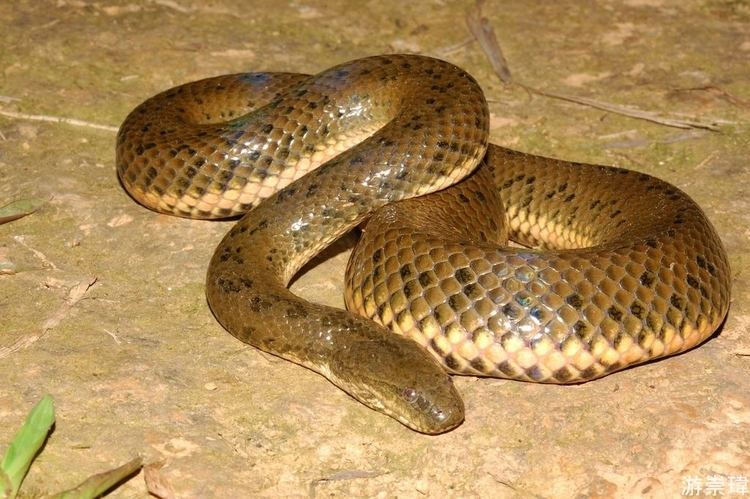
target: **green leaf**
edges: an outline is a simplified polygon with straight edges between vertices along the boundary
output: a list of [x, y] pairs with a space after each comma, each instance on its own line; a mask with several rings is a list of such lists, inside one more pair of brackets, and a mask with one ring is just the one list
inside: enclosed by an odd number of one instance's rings
[[15, 497], [25, 476], [31, 464], [44, 443], [55, 420], [53, 398], [49, 395], [45, 395], [41, 400], [31, 411], [21, 429], [17, 432], [6, 451], [0, 464], [0, 469], [4, 475], [0, 480], [0, 484], [9, 491], [9, 497]]
[[23, 217], [35, 212], [37, 210], [49, 200], [38, 198], [28, 198], [19, 200], [0, 207], [0, 225]]
[[89, 499], [99, 497], [118, 484], [138, 472], [142, 466], [142, 459], [138, 457], [119, 467], [90, 477], [76, 487], [72, 489], [53, 495], [48, 499]]

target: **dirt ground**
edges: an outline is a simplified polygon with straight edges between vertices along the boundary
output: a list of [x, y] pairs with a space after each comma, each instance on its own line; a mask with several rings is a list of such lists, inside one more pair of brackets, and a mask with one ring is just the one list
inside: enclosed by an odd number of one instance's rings
[[[179, 497], [328, 496], [427, 497], [674, 497], [691, 491], [706, 494], [719, 485], [725, 497], [740, 497], [750, 475], [750, 284], [750, 164], [750, 3], [738, 0], [487, 1], [483, 11], [495, 29], [516, 81], [544, 91], [583, 97], [676, 118], [720, 123], [719, 131], [674, 128], [575, 103], [530, 94], [518, 85], [504, 87], [467, 29], [464, 16], [474, 2], [458, 0], [377, 1], [165, 0], [141, 1], [0, 1], [0, 205], [26, 198], [50, 199], [38, 212], [0, 228], [0, 450], [7, 443], [31, 406], [47, 392], [55, 396], [58, 424], [24, 484], [27, 495], [56, 492], [141, 454], [148, 463], [162, 462], [161, 474]], [[156, 214], [134, 203], [120, 188], [114, 173], [114, 131], [134, 105], [166, 87], [211, 75], [249, 70], [315, 72], [349, 59], [385, 52], [414, 52], [441, 57], [462, 66], [479, 80], [491, 102], [493, 142], [520, 150], [567, 159], [628, 167], [664, 178], [692, 195], [706, 211], [726, 245], [734, 275], [732, 308], [720, 334], [690, 352], [578, 386], [553, 386], [466, 377], [455, 379], [468, 409], [464, 425], [437, 438], [424, 436], [360, 405], [316, 374], [235, 341], [212, 317], [204, 298], [204, 275], [212, 251], [231, 224], [191, 221]], [[331, 252], [297, 281], [293, 289], [306, 298], [340, 306], [346, 250]], [[115, 491], [113, 497], [147, 497], [142, 473]], [[40, 120], [46, 116], [81, 120], [78, 124]]]

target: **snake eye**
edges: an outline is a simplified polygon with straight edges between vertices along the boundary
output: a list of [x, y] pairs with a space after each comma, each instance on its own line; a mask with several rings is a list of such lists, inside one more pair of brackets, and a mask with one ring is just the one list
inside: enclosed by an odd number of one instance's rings
[[419, 397], [418, 391], [413, 388], [409, 387], [408, 387], [403, 390], [402, 395], [405, 400], [410, 403], [412, 403], [416, 402]]

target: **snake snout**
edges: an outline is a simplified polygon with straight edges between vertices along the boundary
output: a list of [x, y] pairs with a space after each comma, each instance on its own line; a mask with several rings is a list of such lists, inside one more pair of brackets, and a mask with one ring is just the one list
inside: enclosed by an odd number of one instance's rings
[[[402, 391], [401, 396], [413, 409], [416, 415], [411, 415], [407, 421], [400, 419], [402, 423], [423, 433], [432, 434], [439, 434], [453, 429], [463, 421], [464, 415], [464, 409], [461, 400], [449, 379], [449, 384], [445, 384], [437, 390], [433, 389], [426, 390], [413, 387], [407, 387]], [[413, 423], [419, 420], [419, 426]]]
[[407, 374], [409, 386], [401, 388], [403, 380], [386, 380], [382, 379], [377, 382], [371, 379], [367, 383], [364, 393], [354, 394], [360, 401], [389, 415], [406, 426], [421, 433], [434, 435], [449, 431], [461, 424], [464, 418], [464, 408], [463, 403], [449, 376], [444, 372], [439, 376], [430, 376], [417, 380]]
[[[339, 386], [346, 386], [349, 393], [367, 406], [383, 412], [410, 428], [426, 434], [437, 434], [449, 431], [459, 425], [464, 420], [464, 405], [450, 377], [440, 365], [430, 354], [411, 339], [392, 333], [383, 335], [376, 340], [354, 341], [335, 357], [336, 362], [331, 364], [331, 374]], [[368, 327], [375, 326], [369, 322]]]

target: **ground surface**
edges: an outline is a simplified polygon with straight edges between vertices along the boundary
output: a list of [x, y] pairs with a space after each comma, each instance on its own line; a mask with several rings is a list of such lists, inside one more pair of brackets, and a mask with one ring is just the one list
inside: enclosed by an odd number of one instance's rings
[[[25, 484], [29, 493], [54, 492], [141, 453], [149, 462], [164, 461], [162, 474], [180, 497], [305, 496], [403, 496], [586, 497], [677, 496], [693, 481], [722, 484], [725, 497], [737, 496], [742, 477], [750, 478], [750, 307], [749, 194], [750, 6], [733, 0], [489, 1], [483, 10], [496, 30], [515, 78], [529, 86], [677, 116], [732, 121], [720, 133], [666, 127], [502, 86], [464, 24], [468, 1], [343, 1], [159, 0], [136, 2], [70, 0], [40, 1], [0, 2], [0, 178], [0, 204], [33, 196], [52, 199], [35, 214], [0, 227], [0, 377], [0, 447], [7, 442], [29, 408], [46, 392], [57, 400], [57, 426]], [[320, 376], [240, 344], [215, 322], [204, 299], [203, 280], [210, 254], [230, 224], [190, 221], [155, 214], [135, 204], [120, 188], [114, 174], [114, 131], [24, 119], [17, 113], [65, 117], [116, 127], [141, 100], [172, 85], [206, 76], [253, 69], [314, 72], [351, 58], [393, 51], [419, 52], [452, 60], [476, 76], [491, 100], [493, 142], [520, 150], [574, 160], [619, 165], [660, 176], [688, 192], [703, 206], [725, 242], [734, 274], [733, 307], [720, 334], [693, 351], [579, 386], [543, 386], [498, 380], [456, 378], [467, 407], [467, 419], [459, 429], [439, 437], [421, 436], [353, 401]], [[320, 263], [301, 278], [293, 288], [305, 297], [340, 306], [345, 251]], [[141, 475], [117, 490], [115, 497], [144, 497], [147, 492]]]

